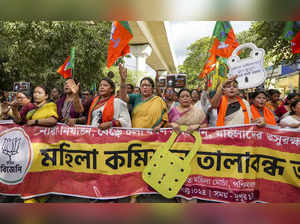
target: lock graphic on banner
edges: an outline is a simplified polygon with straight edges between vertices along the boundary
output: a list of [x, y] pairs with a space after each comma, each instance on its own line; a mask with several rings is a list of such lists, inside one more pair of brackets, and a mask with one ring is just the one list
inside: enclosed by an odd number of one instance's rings
[[[229, 70], [228, 78], [237, 75], [237, 79], [239, 89], [255, 88], [263, 84], [267, 76], [267, 73], [264, 68], [264, 58], [265, 52], [263, 48], [258, 48], [252, 43], [245, 43], [247, 44], [240, 45], [234, 50], [231, 56], [228, 60], [227, 63]], [[250, 57], [241, 59], [238, 55], [240, 51], [247, 48], [251, 48]]]
[[[191, 150], [188, 154], [183, 160], [176, 155], [169, 151], [169, 150], [174, 143], [177, 137], [177, 133], [174, 131], [167, 142], [161, 145], [156, 151], [149, 163], [145, 168], [142, 174], [143, 180], [159, 193], [167, 198], [171, 198], [175, 197], [187, 179], [191, 172], [190, 164], [192, 160], [201, 146], [202, 140], [199, 132], [195, 131], [191, 134], [195, 137], [195, 142]], [[187, 126], [182, 126], [181, 128], [182, 132], [187, 130]]]

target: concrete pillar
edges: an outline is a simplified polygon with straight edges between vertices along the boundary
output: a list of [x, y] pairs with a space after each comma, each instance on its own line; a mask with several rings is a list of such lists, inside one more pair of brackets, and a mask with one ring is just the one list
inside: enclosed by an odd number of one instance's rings
[[136, 58], [136, 74], [137, 76], [139, 72], [141, 73], [145, 73], [146, 69], [146, 59], [151, 55], [152, 51], [152, 49], [150, 45], [148, 44], [140, 44], [138, 45], [131, 45], [130, 48], [131, 52]]

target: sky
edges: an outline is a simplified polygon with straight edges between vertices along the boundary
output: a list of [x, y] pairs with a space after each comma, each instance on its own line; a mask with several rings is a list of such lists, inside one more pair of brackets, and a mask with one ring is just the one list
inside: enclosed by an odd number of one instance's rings
[[[182, 64], [187, 56], [187, 47], [197, 40], [203, 37], [208, 36], [212, 36], [213, 28], [214, 30], [215, 21], [189, 21], [181, 22], [169, 22], [169, 29], [167, 29], [167, 33], [171, 43], [170, 43], [173, 49], [175, 56], [175, 62], [177, 66]], [[231, 24], [235, 33], [235, 34], [249, 29], [251, 25], [251, 21], [231, 21]], [[130, 69], [135, 70], [135, 58], [133, 57], [126, 61], [126, 66]], [[146, 71], [148, 75], [153, 76], [155, 75], [155, 71], [147, 65]]]

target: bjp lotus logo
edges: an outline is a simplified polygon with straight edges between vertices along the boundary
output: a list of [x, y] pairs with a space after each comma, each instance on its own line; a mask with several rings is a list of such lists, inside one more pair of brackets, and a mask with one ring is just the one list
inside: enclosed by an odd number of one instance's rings
[[22, 128], [12, 128], [0, 133], [0, 182], [5, 184], [12, 185], [22, 182], [28, 171], [32, 163], [33, 153], [30, 139]]
[[21, 138], [5, 138], [4, 141], [2, 148], [2, 153], [8, 156], [9, 157], [9, 161], [8, 159], [7, 164], [14, 164], [14, 163], [11, 159], [12, 156], [15, 155], [19, 152], [19, 149]]

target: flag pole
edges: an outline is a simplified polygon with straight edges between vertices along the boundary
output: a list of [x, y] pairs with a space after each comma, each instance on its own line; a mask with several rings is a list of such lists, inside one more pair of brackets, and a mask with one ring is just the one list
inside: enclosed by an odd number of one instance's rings
[[[75, 78], [75, 64], [77, 64], [75, 62], [76, 59], [75, 59], [75, 50], [77, 48], [73, 47], [72, 51], [74, 51], [74, 65], [72, 70], [72, 76], [74, 76], [72, 77], [74, 79]], [[73, 52], [72, 53], [73, 53]]]
[[[206, 53], [205, 62], [206, 63], [209, 57], [209, 53], [211, 53], [209, 51], [211, 47], [214, 40], [214, 35], [213, 37], [214, 31], [215, 28], [213, 30], [212, 36], [211, 34], [210, 42], [208, 46], [208, 49]], [[215, 27], [216, 25], [217, 21], [216, 20]]]

